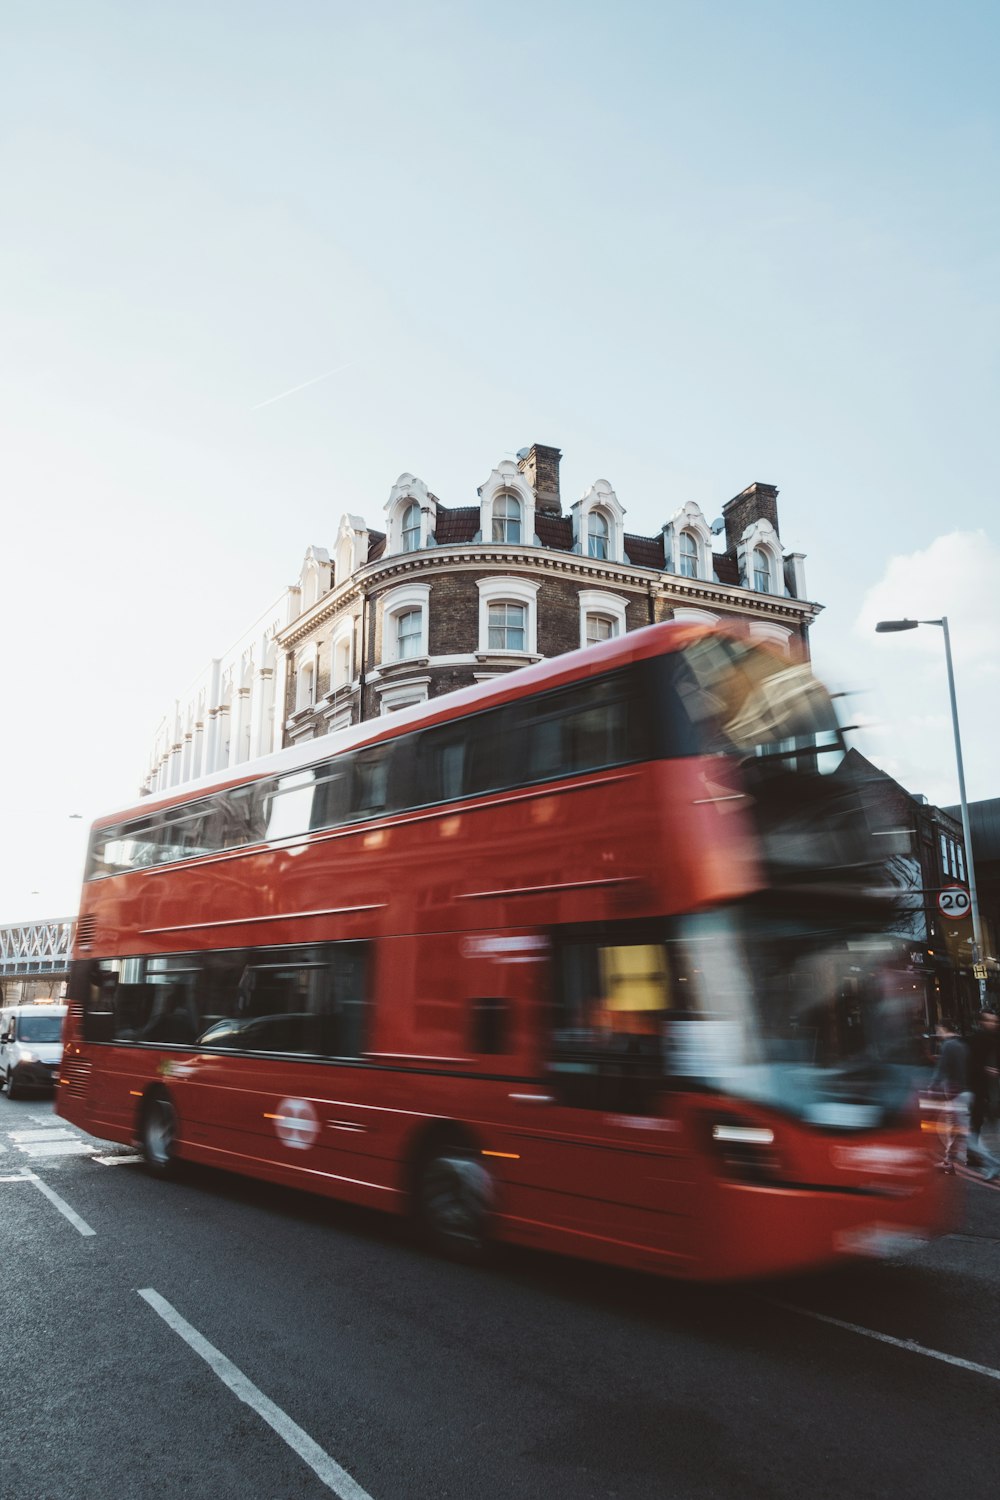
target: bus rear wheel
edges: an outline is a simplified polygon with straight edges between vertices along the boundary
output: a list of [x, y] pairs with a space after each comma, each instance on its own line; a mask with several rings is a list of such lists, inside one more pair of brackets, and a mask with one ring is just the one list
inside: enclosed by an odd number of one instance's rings
[[488, 1171], [475, 1156], [457, 1149], [442, 1148], [433, 1152], [421, 1164], [417, 1178], [416, 1209], [419, 1226], [427, 1243], [434, 1249], [452, 1259], [473, 1263], [483, 1259], [488, 1245], [489, 1220], [494, 1198], [492, 1180]]
[[155, 1176], [167, 1177], [175, 1173], [177, 1165], [175, 1150], [177, 1131], [177, 1113], [170, 1097], [165, 1091], [153, 1094], [144, 1101], [140, 1124], [140, 1143], [146, 1169]]

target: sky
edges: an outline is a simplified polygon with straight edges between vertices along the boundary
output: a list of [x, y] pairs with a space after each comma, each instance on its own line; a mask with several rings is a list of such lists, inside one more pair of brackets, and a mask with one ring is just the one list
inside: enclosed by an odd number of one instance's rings
[[1000, 12], [987, 4], [781, 0], [454, 3], [450, 0], [119, 3], [10, 0], [0, 9], [0, 596], [9, 642], [0, 751], [3, 809], [0, 923], [75, 913], [88, 821], [136, 798], [158, 723], [194, 678], [296, 580], [308, 545], [331, 546], [345, 510], [378, 527], [395, 477], [415, 472], [446, 505], [468, 504], [498, 461], [535, 441], [561, 447], [564, 506], [602, 476], [615, 486], [630, 531], [651, 535], [688, 499], [710, 517], [752, 480], [777, 484], [782, 543], [805, 554], [808, 593], [825, 607], [811, 634], [816, 669], [844, 698], [855, 745], [914, 791], [947, 805], [958, 793], [941, 630], [875, 636], [878, 618], [950, 619], [969, 799], [998, 796], [1000, 564], [996, 446], [1000, 317]]

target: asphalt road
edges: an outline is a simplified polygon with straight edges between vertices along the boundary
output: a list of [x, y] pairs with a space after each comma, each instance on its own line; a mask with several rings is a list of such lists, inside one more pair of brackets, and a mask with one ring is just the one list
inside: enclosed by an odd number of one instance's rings
[[53, 1115], [51, 1100], [0, 1100], [0, 1493], [7, 1500], [341, 1500], [597, 1500], [906, 1497], [996, 1497], [1000, 1472], [1000, 1189], [970, 1182], [963, 1229], [913, 1257], [749, 1288], [703, 1289], [521, 1251], [505, 1251], [485, 1270], [454, 1267], [419, 1250], [402, 1225], [377, 1215], [206, 1170], [192, 1169], [178, 1183], [153, 1181], [122, 1147], [97, 1144]]

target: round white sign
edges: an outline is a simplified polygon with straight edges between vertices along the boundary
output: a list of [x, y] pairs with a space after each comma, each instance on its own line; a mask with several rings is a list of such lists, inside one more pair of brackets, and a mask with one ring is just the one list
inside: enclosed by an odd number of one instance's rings
[[968, 889], [961, 885], [951, 885], [943, 889], [938, 893], [937, 900], [938, 909], [944, 916], [954, 919], [968, 917], [971, 907], [971, 901]]
[[308, 1149], [314, 1144], [320, 1133], [320, 1123], [314, 1107], [309, 1101], [301, 1098], [284, 1098], [279, 1104], [274, 1118], [276, 1131], [282, 1142], [290, 1148], [304, 1150]]

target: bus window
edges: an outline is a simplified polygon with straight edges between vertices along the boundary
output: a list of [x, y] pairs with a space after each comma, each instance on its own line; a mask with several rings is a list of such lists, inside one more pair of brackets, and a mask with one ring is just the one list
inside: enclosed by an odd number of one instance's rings
[[83, 1004], [85, 1039], [89, 1041], [106, 1041], [111, 1039], [113, 1031], [113, 1020], [119, 977], [123, 964], [120, 960], [86, 961], [75, 966], [71, 979], [72, 999]]
[[603, 941], [568, 941], [559, 946], [556, 999], [549, 1064], [566, 1102], [588, 1107], [641, 1112], [651, 1107], [664, 1076], [665, 1023], [672, 1004], [672, 985], [665, 944], [661, 941]]
[[526, 780], [524, 760], [523, 714], [521, 705], [511, 704], [482, 713], [468, 722], [467, 751], [465, 769], [465, 793], [469, 795], [506, 789]]
[[392, 745], [384, 744], [360, 751], [355, 757], [352, 805], [355, 814], [364, 817], [376, 816], [390, 810], [389, 783], [390, 762]]
[[413, 737], [416, 741], [412, 757], [412, 805], [419, 806], [454, 800], [465, 794], [465, 771], [468, 736], [465, 728], [445, 724]]
[[510, 1051], [510, 1002], [502, 998], [476, 998], [472, 1002], [472, 1020], [470, 1050], [478, 1055], [501, 1055]]
[[336, 760], [328, 761], [315, 768], [316, 780], [311, 813], [310, 828], [315, 829], [335, 827], [347, 821], [350, 815], [352, 757], [344, 756]]
[[261, 841], [266, 833], [268, 810], [275, 783], [271, 780], [231, 789], [222, 794], [219, 801], [218, 847], [224, 849], [237, 847]]
[[215, 810], [211, 802], [207, 799], [201, 802], [168, 809], [161, 815], [161, 827], [158, 852], [159, 860], [172, 861], [213, 852], [217, 846], [214, 840], [213, 822]]
[[310, 767], [283, 776], [278, 779], [269, 801], [266, 837], [270, 841], [291, 837], [304, 833], [310, 828], [314, 793], [314, 769]]

